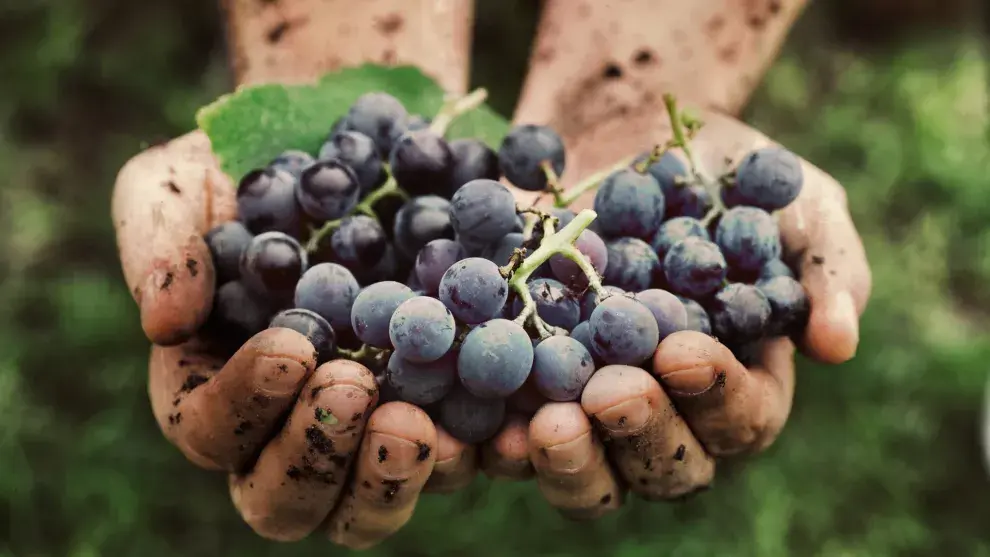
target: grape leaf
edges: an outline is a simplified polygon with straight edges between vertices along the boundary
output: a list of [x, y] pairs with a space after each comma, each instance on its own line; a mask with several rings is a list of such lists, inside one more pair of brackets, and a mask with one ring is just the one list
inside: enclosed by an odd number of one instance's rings
[[[402, 102], [410, 113], [432, 117], [444, 102], [444, 92], [433, 80], [412, 66], [388, 67], [368, 64], [327, 74], [313, 85], [291, 85], [269, 84], [243, 87], [200, 109], [196, 116], [197, 124], [207, 135], [224, 171], [237, 181], [251, 169], [262, 167], [286, 149], [299, 149], [315, 155], [326, 138], [332, 125], [361, 94], [374, 91], [383, 91], [393, 95]], [[495, 149], [508, 129], [508, 122], [486, 105], [457, 118], [448, 132], [448, 138], [477, 137]]]

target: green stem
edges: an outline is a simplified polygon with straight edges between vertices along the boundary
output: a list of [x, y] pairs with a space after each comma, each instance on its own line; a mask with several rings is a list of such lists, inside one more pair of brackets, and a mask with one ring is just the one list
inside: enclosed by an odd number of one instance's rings
[[465, 96], [447, 102], [443, 105], [434, 118], [430, 126], [431, 131], [441, 136], [445, 135], [449, 127], [456, 118], [475, 109], [484, 103], [487, 97], [487, 90], [483, 88], [479, 88]]
[[585, 193], [596, 188], [611, 174], [629, 167], [635, 161], [635, 157], [630, 157], [615, 164], [609, 168], [591, 175], [577, 184], [563, 192], [556, 200], [555, 206], [561, 208], [566, 207], [575, 201]]
[[680, 113], [678, 111], [675, 97], [668, 93], [663, 96], [665, 105], [670, 121], [675, 144], [682, 149], [689, 163], [691, 169], [692, 175], [698, 176], [697, 166], [688, 142], [688, 138], [685, 133]]
[[358, 361], [371, 355], [374, 353], [374, 349], [366, 344], [362, 344], [362, 346], [356, 350], [349, 350], [341, 348], [338, 348], [338, 353], [345, 358], [354, 361]]
[[526, 213], [523, 218], [524, 218], [523, 238], [524, 242], [528, 241], [532, 238], [533, 234], [536, 224], [540, 221], [539, 217], [530, 213]]
[[[382, 186], [368, 194], [363, 200], [348, 212], [348, 216], [361, 213], [377, 220], [377, 216], [373, 208], [374, 204], [386, 197], [392, 195], [399, 196], [408, 201], [408, 194], [399, 188], [396, 181], [389, 171], [389, 177]], [[308, 253], [316, 252], [321, 241], [339, 227], [342, 219], [325, 222], [320, 228], [313, 231], [311, 236], [305, 247]]]
[[608, 296], [608, 292], [604, 288], [601, 282], [601, 278], [597, 271], [585, 254], [581, 253], [575, 246], [567, 246], [559, 252], [577, 264], [588, 280], [589, 286], [598, 296], [600, 300]]
[[333, 233], [340, 225], [343, 219], [338, 219], [325, 222], [322, 226], [311, 230], [311, 234], [309, 239], [305, 246], [305, 250], [310, 254], [314, 253], [319, 249], [319, 245], [322, 240]]
[[671, 146], [671, 143], [663, 145], [655, 145], [646, 159], [635, 165], [635, 170], [641, 174], [645, 174], [652, 165], [659, 161]]

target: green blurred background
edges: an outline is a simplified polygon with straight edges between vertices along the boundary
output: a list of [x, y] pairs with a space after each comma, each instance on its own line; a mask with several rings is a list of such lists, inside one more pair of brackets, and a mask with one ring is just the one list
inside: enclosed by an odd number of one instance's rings
[[[531, 484], [503, 484], [481, 479], [469, 490], [454, 497], [425, 496], [412, 522], [399, 535], [368, 555], [863, 556], [910, 555], [990, 556], [990, 485], [979, 440], [981, 402], [990, 364], [990, 167], [987, 62], [981, 37], [969, 29], [982, 19], [961, 1], [819, 1], [804, 15], [743, 118], [837, 177], [845, 186], [873, 266], [875, 285], [856, 360], [831, 368], [801, 361], [793, 416], [779, 441], [764, 455], [721, 465], [715, 489], [684, 503], [631, 505], [593, 525], [566, 522], [549, 509]], [[230, 87], [216, 3], [199, 0], [10, 0], [0, 5], [0, 319], [0, 556], [237, 556], [346, 554], [318, 538], [290, 546], [265, 542], [239, 522], [222, 477], [194, 469], [158, 433], [146, 399], [147, 344], [119, 270], [108, 211], [111, 184], [120, 165], [144, 147], [192, 129], [194, 110]], [[492, 89], [495, 106], [507, 115], [517, 94], [538, 12], [538, 1], [481, 0], [478, 11], [475, 81]]]

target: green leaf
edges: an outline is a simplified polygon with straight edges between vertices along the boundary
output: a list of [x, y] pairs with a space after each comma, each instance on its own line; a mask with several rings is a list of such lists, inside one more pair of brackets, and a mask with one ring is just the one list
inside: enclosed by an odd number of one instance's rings
[[[316, 84], [290, 86], [271, 84], [243, 87], [200, 109], [196, 117], [198, 125], [207, 135], [224, 171], [236, 180], [252, 169], [263, 166], [286, 149], [299, 149], [315, 155], [325, 139], [333, 123], [344, 114], [359, 96], [368, 92], [383, 91], [393, 95], [402, 102], [410, 113], [432, 117], [444, 102], [444, 92], [433, 80], [414, 67], [386, 67], [374, 65], [359, 66], [324, 75]], [[485, 105], [456, 119], [447, 135], [452, 138], [477, 137], [495, 149], [508, 129], [508, 122]]]

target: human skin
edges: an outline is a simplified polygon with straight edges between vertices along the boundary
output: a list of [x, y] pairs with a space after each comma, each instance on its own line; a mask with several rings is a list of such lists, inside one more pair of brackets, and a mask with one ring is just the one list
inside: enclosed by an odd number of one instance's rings
[[[377, 387], [368, 369], [340, 359], [315, 368], [313, 348], [303, 336], [283, 328], [260, 332], [224, 363], [196, 335], [212, 304], [214, 271], [202, 234], [217, 224], [237, 217], [233, 181], [219, 170], [205, 135], [193, 132], [133, 157], [121, 170], [114, 191], [113, 216], [125, 279], [140, 309], [142, 327], [153, 344], [149, 366], [151, 408], [165, 436], [197, 466], [227, 472], [234, 506], [258, 535], [291, 542], [321, 530], [335, 543], [354, 548], [372, 547], [407, 523], [421, 491], [454, 492], [481, 471], [495, 477], [523, 479], [534, 476], [547, 501], [569, 517], [591, 519], [620, 507], [628, 491], [651, 500], [675, 498], [708, 486], [715, 472], [715, 457], [758, 452], [771, 444], [787, 420], [794, 388], [794, 345], [784, 338], [766, 343], [759, 364], [747, 369], [713, 338], [685, 331], [667, 337], [655, 353], [653, 372], [613, 365], [594, 376], [578, 403], [521, 404], [497, 436], [480, 447], [465, 446], [435, 425], [420, 409], [398, 401], [378, 406]], [[688, 10], [680, 0], [627, 0], [621, 3], [553, 0], [546, 3], [529, 73], [514, 119], [517, 123], [547, 123], [559, 130], [569, 149], [565, 185], [670, 137], [659, 92], [669, 91], [700, 112], [706, 124], [693, 144], [703, 167], [716, 171], [769, 139], [730, 116], [742, 107], [804, 2], [794, 0], [744, 3], [696, 0]], [[473, 5], [469, 0], [423, 1], [225, 0], [233, 67], [238, 83], [305, 82], [333, 68], [365, 62], [418, 64], [451, 93], [465, 92]], [[786, 251], [799, 266], [813, 305], [809, 329], [799, 348], [822, 362], [841, 363], [855, 355], [859, 317], [869, 297], [871, 278], [863, 249], [847, 210], [843, 188], [823, 172], [805, 161], [805, 185], [800, 197], [779, 216]], [[318, 419], [321, 411], [339, 418], [333, 424]], [[290, 419], [278, 430], [278, 418], [288, 411]], [[533, 195], [517, 191], [522, 202]]]

